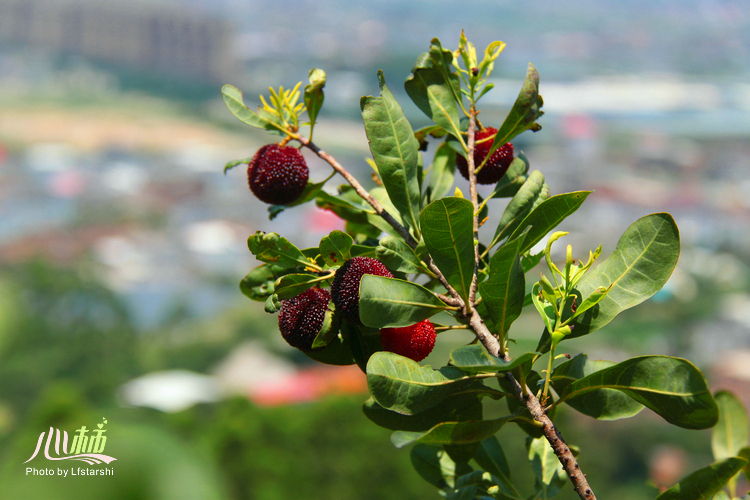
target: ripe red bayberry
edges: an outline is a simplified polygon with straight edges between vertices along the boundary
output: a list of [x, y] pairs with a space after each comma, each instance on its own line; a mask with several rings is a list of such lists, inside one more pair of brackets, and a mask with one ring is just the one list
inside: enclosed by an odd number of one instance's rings
[[266, 203], [277, 205], [284, 205], [294, 202], [301, 194], [306, 187], [309, 176], [309, 171], [304, 158], [297, 148], [290, 146], [281, 146], [277, 144], [269, 144], [260, 148], [253, 157], [248, 166], [248, 180], [250, 188], [257, 198]]
[[393, 277], [392, 273], [379, 261], [373, 258], [365, 257], [354, 257], [343, 264], [336, 272], [331, 287], [332, 299], [337, 309], [344, 318], [353, 323], [360, 325], [362, 324], [359, 317], [359, 291], [361, 278], [366, 274], [389, 277]]
[[279, 329], [284, 339], [292, 346], [306, 352], [310, 352], [314, 341], [323, 326], [326, 314], [329, 310], [328, 306], [331, 299], [331, 295], [328, 290], [312, 287], [296, 297], [282, 301], [278, 319], [279, 323]]
[[404, 356], [418, 362], [427, 357], [432, 351], [435, 343], [436, 335], [435, 329], [429, 320], [423, 320], [423, 321], [407, 327], [397, 328], [385, 328], [380, 330], [380, 338], [382, 346], [384, 350]]
[[[493, 184], [498, 182], [507, 171], [513, 159], [513, 144], [507, 143], [495, 151], [485, 165], [477, 175], [477, 182], [480, 184]], [[475, 133], [475, 142], [474, 159], [475, 167], [479, 167], [487, 155], [494, 141], [494, 137], [497, 132], [495, 128], [489, 127]], [[456, 160], [457, 166], [464, 178], [469, 179], [467, 160], [458, 153]]]

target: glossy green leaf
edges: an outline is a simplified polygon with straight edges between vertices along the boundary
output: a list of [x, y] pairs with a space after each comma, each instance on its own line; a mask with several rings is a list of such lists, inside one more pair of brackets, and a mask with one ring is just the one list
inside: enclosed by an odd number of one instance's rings
[[285, 300], [296, 296], [319, 283], [321, 282], [321, 278], [318, 274], [302, 273], [297, 273], [293, 274], [289, 274], [281, 277], [276, 281], [275, 288], [275, 292], [280, 300]]
[[283, 124], [272, 116], [266, 113], [257, 113], [249, 109], [244, 103], [241, 91], [231, 85], [224, 85], [222, 88], [222, 98], [226, 106], [235, 117], [244, 123], [257, 128], [276, 132], [285, 130]]
[[659, 495], [655, 500], [709, 500], [722, 489], [727, 482], [746, 464], [745, 460], [734, 457], [713, 464], [707, 467], [700, 469], [684, 478], [675, 485]]
[[530, 249], [566, 218], [575, 212], [585, 200], [592, 191], [576, 191], [552, 196], [538, 204], [524, 219], [512, 233], [510, 239], [514, 238], [529, 227], [531, 228], [520, 251], [524, 253]]
[[249, 272], [241, 281], [239, 286], [242, 293], [252, 300], [259, 301], [265, 301], [270, 295], [274, 293], [275, 283], [278, 278], [293, 271], [293, 268], [289, 268], [270, 264], [262, 264]]
[[364, 373], [366, 373], [367, 365], [372, 355], [383, 350], [380, 340], [379, 331], [375, 329], [364, 326], [355, 325], [346, 321], [342, 321], [341, 330], [344, 334], [349, 337], [351, 344], [351, 351], [356, 363]]
[[[565, 401], [568, 405], [580, 412], [591, 417], [602, 420], [612, 420], [632, 417], [640, 412], [645, 407], [623, 392], [613, 389], [604, 388], [592, 391], [579, 397]], [[613, 366], [617, 363], [609, 361], [597, 360], [589, 360], [587, 354], [579, 354], [571, 360], [561, 364], [554, 369], [552, 376], [552, 386], [558, 394], [563, 394], [570, 384], [596, 372]]]
[[341, 231], [335, 230], [328, 235], [322, 238], [319, 247], [321, 255], [327, 265], [335, 267], [341, 266], [343, 263], [351, 258], [351, 248], [353, 244], [353, 240], [351, 236]]
[[399, 449], [416, 442], [427, 444], [462, 444], [478, 442], [491, 436], [501, 429], [504, 425], [515, 417], [509, 416], [489, 420], [449, 422], [440, 423], [426, 432], [395, 431], [391, 437], [392, 443]]
[[245, 164], [245, 165], [249, 163], [252, 159], [254, 157], [247, 157], [249, 158], [245, 158], [237, 160], [233, 160], [227, 163], [226, 164], [223, 170], [223, 171], [226, 176], [227, 171], [239, 165]]
[[473, 205], [468, 199], [453, 197], [447, 197], [435, 201], [423, 209], [420, 215], [424, 241], [434, 262], [449, 282], [463, 298], [467, 300], [474, 270], [473, 225]]
[[664, 212], [643, 217], [635, 222], [624, 232], [612, 254], [604, 261], [587, 273], [578, 284], [576, 288], [582, 298], [588, 297], [600, 286], [611, 287], [605, 298], [594, 307], [573, 320], [574, 330], [567, 338], [579, 337], [595, 331], [608, 323], [621, 312], [641, 303], [659, 291], [669, 279], [676, 265], [680, 253], [679, 231], [672, 217]]
[[450, 192], [454, 182], [456, 163], [456, 152], [447, 143], [443, 142], [437, 149], [435, 153], [430, 171], [426, 201], [429, 203], [444, 196]]
[[534, 358], [535, 353], [526, 353], [510, 361], [505, 361], [492, 355], [480, 344], [473, 344], [455, 348], [450, 354], [451, 364], [456, 367], [464, 371], [472, 373], [487, 372], [504, 372], [512, 370]]
[[376, 250], [377, 259], [384, 263], [389, 269], [400, 272], [409, 273], [415, 273], [424, 272], [425, 268], [421, 261], [412, 248], [407, 245], [402, 239], [396, 237], [388, 236], [381, 239]]
[[511, 481], [511, 471], [501, 445], [495, 436], [490, 436], [482, 441], [474, 457], [475, 462], [484, 470], [493, 475], [496, 479], [496, 483], [503, 494], [511, 498], [516, 499], [524, 498], [518, 491]]
[[445, 137], [448, 133], [440, 127], [436, 125], [430, 125], [414, 131], [414, 134], [419, 144], [420, 151], [426, 151], [428, 147], [428, 143], [427, 138], [429, 136], [438, 139]]
[[[477, 392], [461, 392], [463, 393], [448, 397], [430, 409], [413, 415], [406, 415], [393, 411], [384, 408], [371, 398], [367, 400], [363, 406], [363, 411], [367, 417], [377, 425], [390, 430], [419, 431], [427, 431], [439, 423], [459, 420], [459, 416], [463, 419], [481, 419], [482, 411], [482, 405]], [[480, 381], [469, 385], [481, 385]]]
[[485, 320], [491, 328], [492, 333], [498, 335], [498, 339], [504, 339], [511, 325], [521, 314], [523, 307], [525, 292], [525, 279], [519, 256], [519, 252], [525, 236], [520, 237], [509, 242], [497, 250], [491, 259], [489, 278], [477, 286], [484, 302], [488, 315]]
[[504, 176], [499, 180], [489, 198], [498, 198], [511, 197], [515, 195], [523, 185], [527, 179], [527, 175], [529, 168], [529, 162], [524, 153], [520, 152], [516, 158], [515, 157]]
[[362, 256], [375, 258], [376, 256], [377, 247], [373, 246], [363, 245], [358, 245], [354, 244], [356, 245], [352, 245], [350, 252], [352, 257]]
[[621, 391], [658, 414], [668, 422], [679, 427], [694, 429], [702, 429], [714, 426], [718, 419], [718, 409], [708, 389], [706, 381], [701, 372], [691, 363], [684, 359], [665, 356], [644, 356], [629, 359], [612, 367], [597, 371], [570, 384], [562, 394], [560, 400], [565, 402], [599, 389], [615, 389]]
[[534, 207], [534, 204], [541, 194], [544, 183], [544, 176], [538, 169], [531, 172], [526, 180], [513, 197], [506, 207], [501, 217], [494, 235], [489, 247], [491, 248], [504, 238], [512, 234], [515, 229], [521, 224]]
[[344, 220], [358, 224], [368, 224], [367, 212], [367, 208], [361, 204], [359, 199], [354, 190], [346, 186], [342, 186], [341, 191], [338, 195], [333, 195], [323, 191], [319, 191], [316, 198], [316, 205], [322, 209], [331, 211]]
[[413, 415], [436, 406], [442, 401], [471, 384], [475, 381], [460, 370], [450, 367], [444, 367], [439, 370], [434, 370], [429, 366], [423, 367], [411, 359], [385, 351], [373, 354], [367, 366], [367, 381], [371, 397], [384, 408], [406, 415]]
[[366, 325], [375, 328], [388, 328], [410, 326], [445, 310], [447, 306], [432, 292], [422, 286], [415, 283], [403, 280], [372, 275], [364, 275], [360, 283], [360, 291], [359, 312], [361, 321]]
[[[416, 106], [438, 125], [453, 136], [460, 134], [458, 110], [452, 86], [458, 82], [458, 76], [454, 73], [444, 74], [440, 67], [435, 67], [429, 53], [422, 53], [417, 60], [405, 82], [405, 90]], [[447, 81], [446, 77], [452, 79]]]
[[722, 460], [726, 458], [738, 456], [739, 451], [748, 445], [748, 429], [750, 425], [747, 412], [742, 402], [733, 394], [727, 391], [719, 391], [713, 396], [719, 409], [719, 420], [712, 432], [712, 450], [715, 461]]
[[536, 122], [543, 113], [541, 109], [543, 102], [538, 90], [539, 82], [539, 75], [535, 67], [529, 63], [525, 82], [511, 110], [503, 123], [499, 129], [494, 140], [489, 154], [506, 143], [511, 141], [514, 137], [526, 130], [531, 129], [537, 132], [541, 127]]
[[305, 267], [311, 265], [311, 261], [295, 246], [285, 238], [275, 233], [266, 233], [262, 231], [258, 231], [248, 238], [248, 247], [258, 260], [269, 263], [287, 267]]
[[297, 199], [287, 205], [271, 205], [268, 207], [269, 215], [269, 220], [272, 220], [287, 208], [295, 207], [308, 202], [316, 198], [321, 190], [325, 185], [328, 179], [327, 179], [318, 183], [314, 183], [308, 182], [303, 191]]
[[315, 123], [319, 112], [324, 102], [324, 93], [323, 89], [326, 82], [326, 75], [324, 71], [316, 68], [317, 69], [311, 69], [308, 76], [309, 80], [309, 84], [305, 86], [303, 99], [311, 126]]
[[527, 438], [528, 458], [535, 476], [536, 482], [535, 489], [542, 494], [540, 498], [547, 498], [556, 495], [567, 483], [567, 476], [560, 462], [546, 438], [541, 437], [537, 438]]
[[380, 97], [363, 97], [360, 102], [365, 128], [373, 158], [378, 168], [378, 172], [392, 202], [401, 214], [404, 221], [416, 231], [419, 231], [418, 220], [421, 196], [417, 173], [419, 144], [414, 135], [413, 131], [402, 110], [386, 85], [382, 71], [378, 71], [381, 93]]
[[[396, 219], [396, 221], [403, 225], [406, 225], [398, 209], [395, 207], [390, 198], [387, 191], [382, 187], [377, 187], [370, 190], [370, 195], [378, 201], [384, 209]], [[370, 224], [393, 236], [401, 237], [397, 231], [384, 219], [372, 210], [373, 211], [368, 211], [367, 219]]]

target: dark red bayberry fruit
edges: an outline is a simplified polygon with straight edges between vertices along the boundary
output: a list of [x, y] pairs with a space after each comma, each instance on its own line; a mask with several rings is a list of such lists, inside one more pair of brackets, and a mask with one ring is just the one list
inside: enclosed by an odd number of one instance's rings
[[[477, 182], [480, 184], [494, 184], [498, 182], [507, 171], [513, 159], [513, 144], [507, 143], [495, 151], [485, 165], [477, 175]], [[475, 167], [479, 167], [487, 155], [494, 141], [494, 137], [497, 132], [495, 128], [488, 127], [480, 131], [475, 134], [475, 142], [474, 159]], [[456, 160], [457, 167], [465, 179], [469, 179], [467, 160], [458, 153]]]
[[359, 291], [361, 278], [366, 274], [389, 277], [393, 277], [392, 273], [379, 261], [373, 258], [365, 257], [354, 257], [343, 264], [336, 272], [331, 287], [332, 299], [338, 312], [347, 320], [358, 325], [362, 325], [359, 315]]
[[257, 198], [266, 203], [277, 205], [285, 205], [294, 202], [301, 194], [306, 187], [309, 176], [309, 171], [304, 158], [298, 149], [291, 146], [281, 146], [277, 144], [270, 144], [262, 147], [258, 150], [248, 165], [248, 180], [250, 188]]
[[282, 301], [279, 316], [279, 329], [284, 339], [292, 346], [306, 352], [310, 352], [314, 341], [323, 326], [331, 296], [328, 290], [312, 287], [296, 297]]
[[435, 329], [429, 320], [423, 320], [423, 321], [407, 327], [397, 328], [385, 328], [380, 330], [380, 338], [383, 349], [409, 358], [417, 362], [421, 361], [429, 355], [432, 351], [435, 343], [436, 335]]

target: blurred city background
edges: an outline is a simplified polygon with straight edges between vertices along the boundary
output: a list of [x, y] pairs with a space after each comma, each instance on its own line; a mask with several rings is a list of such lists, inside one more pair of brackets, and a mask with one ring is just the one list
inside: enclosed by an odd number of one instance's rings
[[[667, 288], [594, 335], [566, 344], [568, 351], [616, 361], [644, 353], [685, 356], [704, 370], [713, 389], [729, 388], [750, 403], [750, 4], [737, 0], [591, 0], [571, 2], [332, 0], [0, 0], [0, 492], [3, 499], [332, 499], [437, 498], [437, 493], [412, 470], [407, 451], [393, 449], [387, 432], [368, 421], [359, 409], [366, 396], [365, 378], [357, 368], [314, 365], [280, 339], [274, 317], [239, 293], [238, 282], [257, 263], [244, 244], [256, 229], [280, 231], [300, 247], [312, 246], [341, 223], [311, 204], [269, 220], [266, 206], [250, 195], [242, 167], [222, 175], [226, 161], [248, 157], [271, 138], [236, 121], [220, 101], [220, 85], [230, 82], [242, 90], [251, 109], [268, 86], [292, 87], [316, 66], [327, 71], [326, 99], [315, 140], [360, 178], [369, 180], [368, 150], [359, 113], [359, 96], [378, 94], [376, 71], [380, 68], [416, 129], [428, 121], [407, 98], [401, 84], [433, 36], [455, 50], [461, 28], [480, 51], [494, 39], [508, 43], [492, 75], [496, 88], [483, 99], [482, 123], [498, 126], [518, 93], [529, 61], [539, 69], [545, 112], [542, 132], [522, 134], [515, 142], [555, 192], [594, 189], [580, 211], [564, 223], [577, 256], [602, 243], [607, 256], [629, 223], [657, 210], [672, 212], [681, 230], [682, 255]], [[646, 411], [631, 420], [603, 423], [564, 410], [560, 424], [569, 441], [583, 445], [580, 460], [595, 490], [617, 499], [653, 499], [657, 489], [710, 462], [709, 432], [674, 429]], [[23, 462], [31, 456], [38, 434], [51, 426], [69, 431], [104, 418], [110, 422], [106, 453], [116, 457], [114, 478], [25, 477]], [[519, 430], [504, 427], [499, 436], [519, 478], [531, 478]], [[529, 311], [510, 330], [521, 346], [532, 349], [542, 323]], [[464, 334], [442, 335], [427, 363], [443, 365], [450, 349], [470, 339]], [[313, 181], [325, 179], [330, 168], [306, 153]], [[506, 203], [499, 200], [489, 208], [496, 217]], [[560, 498], [575, 498], [569, 487]]]

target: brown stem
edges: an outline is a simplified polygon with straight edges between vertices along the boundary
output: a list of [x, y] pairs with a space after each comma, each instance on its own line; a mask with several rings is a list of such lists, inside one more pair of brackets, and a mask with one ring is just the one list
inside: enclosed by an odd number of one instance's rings
[[582, 500], [596, 500], [596, 497], [570, 449], [565, 442], [559, 431], [543, 409], [541, 404], [531, 390], [525, 393], [518, 382], [509, 371], [505, 377], [511, 384], [517, 396], [525, 402], [526, 406], [535, 420], [542, 424], [542, 431], [571, 481], [576, 492]]
[[367, 202], [375, 211], [380, 216], [399, 233], [410, 247], [416, 248], [417, 242], [405, 227], [398, 222], [393, 216], [384, 209], [376, 199], [372, 197], [350, 173], [330, 155], [316, 146], [310, 139], [300, 135], [294, 136], [294, 138], [321, 158], [332, 166], [336, 172], [343, 176], [359, 196]]
[[477, 113], [476, 108], [472, 105], [470, 109], [470, 117], [468, 129], [468, 145], [467, 160], [470, 188], [470, 196], [474, 211], [473, 218], [473, 230], [475, 263], [475, 267], [469, 291], [469, 302], [472, 312], [475, 312], [474, 308], [478, 279], [479, 255], [479, 233], [478, 209], [479, 205], [476, 181], [474, 156], [475, 142], [476, 118]]

